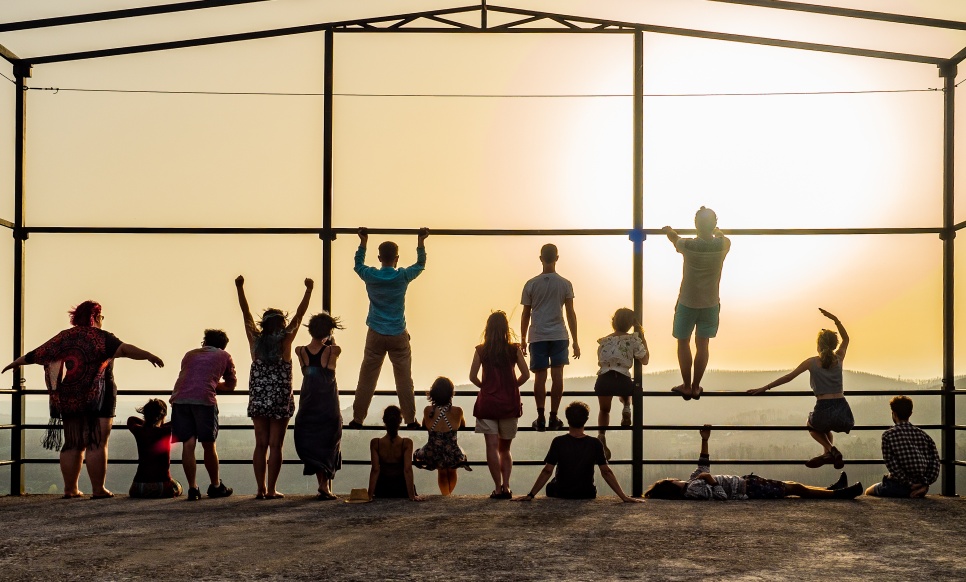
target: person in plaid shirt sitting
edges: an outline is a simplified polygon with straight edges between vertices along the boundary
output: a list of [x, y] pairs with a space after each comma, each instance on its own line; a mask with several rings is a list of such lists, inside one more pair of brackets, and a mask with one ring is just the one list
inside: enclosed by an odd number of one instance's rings
[[866, 495], [885, 497], [925, 497], [930, 485], [938, 479], [940, 468], [940, 460], [934, 440], [923, 431], [909, 422], [913, 409], [913, 401], [905, 396], [896, 396], [889, 402], [895, 426], [885, 431], [882, 436], [882, 457], [890, 474], [884, 476], [882, 482], [876, 484], [866, 490]]

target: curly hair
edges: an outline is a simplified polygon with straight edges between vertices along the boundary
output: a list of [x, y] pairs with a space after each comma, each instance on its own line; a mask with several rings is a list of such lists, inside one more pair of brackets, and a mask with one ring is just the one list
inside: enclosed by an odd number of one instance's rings
[[162, 400], [155, 398], [150, 400], [145, 404], [135, 410], [144, 416], [145, 424], [149, 426], [155, 426], [167, 416], [167, 404]]
[[70, 323], [75, 326], [93, 326], [101, 314], [102, 306], [97, 302], [92, 300], [88, 300], [81, 303], [68, 311], [70, 318]]
[[331, 315], [327, 312], [323, 311], [311, 317], [305, 326], [308, 330], [312, 338], [320, 340], [325, 339], [330, 336], [333, 330], [340, 330], [345, 329], [342, 325], [340, 319]]
[[453, 383], [450, 379], [441, 376], [436, 379], [430, 388], [427, 394], [427, 398], [434, 407], [444, 407], [451, 404], [454, 396], [455, 388]]

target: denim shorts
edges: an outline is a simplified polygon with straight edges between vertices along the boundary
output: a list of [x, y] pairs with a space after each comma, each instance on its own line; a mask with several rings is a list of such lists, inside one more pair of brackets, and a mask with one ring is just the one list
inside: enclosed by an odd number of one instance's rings
[[684, 340], [689, 339], [696, 327], [698, 338], [715, 338], [719, 325], [720, 304], [714, 307], [702, 308], [693, 308], [678, 304], [676, 304], [673, 322], [672, 334], [675, 339]]
[[912, 488], [902, 483], [897, 480], [885, 475], [880, 483], [873, 485], [873, 495], [881, 497], [888, 497], [909, 498], [911, 494]]
[[530, 342], [529, 346], [530, 356], [530, 371], [537, 371], [544, 370], [548, 368], [559, 367], [569, 364], [568, 352], [569, 346], [569, 340], [551, 340], [547, 341]]

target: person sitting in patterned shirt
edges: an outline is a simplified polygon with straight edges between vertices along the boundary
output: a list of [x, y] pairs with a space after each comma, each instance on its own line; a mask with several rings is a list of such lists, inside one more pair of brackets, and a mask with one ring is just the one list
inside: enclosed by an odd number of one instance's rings
[[847, 475], [843, 472], [836, 484], [826, 488], [811, 486], [795, 482], [774, 480], [751, 474], [743, 476], [729, 475], [711, 475], [708, 442], [711, 431], [711, 425], [705, 425], [700, 432], [702, 443], [698, 466], [686, 480], [681, 480], [668, 478], [657, 481], [644, 493], [645, 498], [654, 499], [672, 499], [722, 500], [777, 499], [793, 496], [818, 499], [853, 499], [861, 494], [863, 490], [862, 484], [858, 482], [847, 487]]
[[898, 396], [891, 399], [890, 404], [894, 426], [886, 430], [882, 436], [882, 458], [889, 472], [882, 481], [868, 488], [865, 493], [870, 496], [891, 497], [925, 497], [930, 485], [938, 479], [940, 468], [940, 461], [935, 441], [926, 433], [909, 422], [913, 409], [913, 401], [905, 396]]

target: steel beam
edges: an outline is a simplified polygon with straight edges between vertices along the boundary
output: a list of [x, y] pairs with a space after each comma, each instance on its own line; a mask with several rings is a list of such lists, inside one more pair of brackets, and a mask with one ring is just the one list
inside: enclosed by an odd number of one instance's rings
[[[633, 219], [634, 232], [630, 235], [633, 245], [633, 307], [636, 320], [640, 323], [643, 319], [643, 243], [644, 239], [643, 228], [644, 219], [643, 210], [643, 33], [635, 30], [633, 48], [634, 52], [633, 91], [634, 95], [633, 112]], [[635, 360], [634, 365], [634, 376], [635, 390], [633, 396], [632, 426], [632, 495], [638, 497], [643, 495], [643, 416], [642, 365]]]
[[[26, 80], [30, 75], [30, 67], [20, 64], [14, 68], [16, 88], [14, 119], [15, 123], [14, 140], [14, 225], [13, 288], [12, 355], [14, 360], [24, 355], [25, 252], [25, 243], [27, 236], [24, 226], [25, 221], [24, 198], [25, 183], [26, 105], [27, 88]], [[24, 392], [22, 367], [15, 367], [12, 374], [11, 421], [15, 426], [11, 433], [11, 454], [10, 495], [22, 495], [25, 491], [25, 473], [23, 461], [26, 456], [23, 427], [25, 423], [26, 396]]]
[[955, 241], [954, 204], [955, 200], [954, 183], [955, 89], [956, 65], [947, 65], [939, 70], [944, 79], [943, 184], [943, 275], [943, 340], [942, 387], [944, 392], [941, 404], [941, 421], [944, 426], [941, 439], [941, 453], [943, 464], [941, 482], [941, 491], [944, 496], [956, 496], [956, 469], [952, 463], [956, 460], [956, 432], [953, 428], [956, 424], [955, 404], [955, 354], [954, 350], [955, 328], [954, 312], [955, 300], [955, 276], [954, 257]]
[[322, 163], [323, 185], [323, 214], [322, 219], [324, 232], [320, 234], [323, 247], [322, 258], [323, 264], [322, 297], [323, 309], [331, 313], [332, 295], [332, 244], [334, 235], [325, 233], [331, 232], [332, 224], [333, 188], [332, 172], [333, 168], [333, 113], [334, 57], [334, 32], [330, 29], [325, 31], [324, 52], [324, 72], [323, 125], [323, 158]]
[[902, 15], [898, 14], [811, 4], [778, 0], [709, 0], [715, 2], [739, 5], [752, 6], [833, 16], [911, 25], [959, 30], [966, 30], [966, 22]]
[[146, 16], [181, 12], [218, 7], [263, 2], [268, 0], [197, 0], [193, 1], [100, 12], [38, 19], [7, 23], [0, 23], [0, 32], [5, 32], [61, 26]]

